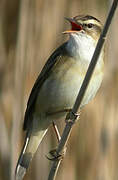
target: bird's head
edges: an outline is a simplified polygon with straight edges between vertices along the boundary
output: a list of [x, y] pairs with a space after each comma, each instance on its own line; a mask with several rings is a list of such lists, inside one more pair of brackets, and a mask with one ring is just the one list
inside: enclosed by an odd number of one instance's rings
[[76, 16], [72, 18], [64, 18], [67, 20], [71, 23], [71, 30], [67, 30], [63, 32], [69, 34], [78, 34], [76, 35], [85, 34], [91, 36], [93, 38], [95, 39], [93, 40], [98, 40], [99, 37], [102, 30], [102, 26], [103, 27], [101, 22], [96, 18], [92, 16], [88, 15], [78, 15], [80, 16]]

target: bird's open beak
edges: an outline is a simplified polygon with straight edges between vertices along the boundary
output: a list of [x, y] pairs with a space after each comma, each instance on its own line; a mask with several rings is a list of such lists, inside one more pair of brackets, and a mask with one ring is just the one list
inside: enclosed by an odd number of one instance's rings
[[77, 32], [82, 30], [82, 25], [75, 22], [76, 21], [72, 18], [69, 18], [65, 17], [65, 19], [71, 23], [72, 29], [71, 30], [67, 30], [61, 33], [65, 34]]
[[66, 34], [68, 34], [73, 33], [78, 31], [69, 30], [67, 30], [61, 33]]
[[72, 18], [65, 17], [65, 19], [71, 23], [72, 22], [74, 22], [74, 19]]

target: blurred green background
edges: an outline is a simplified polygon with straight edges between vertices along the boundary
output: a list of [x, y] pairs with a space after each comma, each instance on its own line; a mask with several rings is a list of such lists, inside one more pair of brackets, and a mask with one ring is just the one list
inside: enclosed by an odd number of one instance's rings
[[[23, 118], [29, 94], [38, 74], [49, 56], [57, 47], [65, 41], [67, 37], [62, 34], [63, 31], [70, 28], [68, 23], [64, 19], [64, 17], [72, 17], [81, 14], [89, 14], [94, 16], [104, 22], [111, 4], [111, 0], [29, 0], [0, 0], [0, 180], [14, 180], [14, 172], [16, 164], [23, 142], [24, 133], [22, 131]], [[118, 30], [118, 9], [111, 25], [106, 42], [106, 51], [105, 74], [101, 89], [94, 100], [85, 107], [82, 111], [80, 121], [74, 126], [68, 145], [66, 157], [62, 163], [57, 176], [57, 180], [63, 180], [67, 179], [76, 180], [118, 180], [118, 154], [118, 76], [118, 42], [117, 38]], [[45, 156], [52, 149], [56, 147], [57, 143], [50, 127], [49, 131], [43, 141], [35, 157], [32, 162], [27, 174], [23, 180], [46, 180], [52, 163], [48, 161]], [[64, 124], [64, 119], [59, 124], [61, 131], [62, 131]]]

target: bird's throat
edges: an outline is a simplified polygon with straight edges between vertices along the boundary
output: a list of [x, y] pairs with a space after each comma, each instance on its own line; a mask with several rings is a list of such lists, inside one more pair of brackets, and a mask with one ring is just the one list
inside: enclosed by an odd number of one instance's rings
[[96, 45], [97, 42], [90, 36], [85, 34], [73, 34], [75, 33], [71, 34], [67, 44], [66, 48], [70, 56], [74, 57], [76, 59], [81, 61], [90, 62], [94, 52]]

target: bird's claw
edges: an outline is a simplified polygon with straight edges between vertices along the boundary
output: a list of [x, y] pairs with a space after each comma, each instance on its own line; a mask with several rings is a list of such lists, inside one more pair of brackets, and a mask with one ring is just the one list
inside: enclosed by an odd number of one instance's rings
[[71, 111], [67, 114], [66, 118], [65, 122], [66, 120], [66, 123], [75, 123], [80, 117], [80, 113], [74, 113]]
[[51, 158], [47, 156], [46, 156], [48, 160], [54, 161], [63, 159], [64, 156], [66, 152], [66, 148], [63, 148], [65, 149], [61, 152], [63, 153], [59, 153], [58, 154], [57, 149], [54, 149], [49, 152], [49, 153], [52, 157]]

